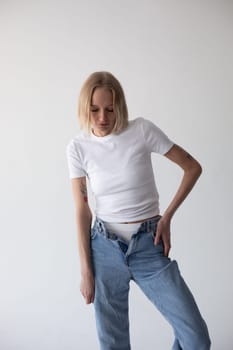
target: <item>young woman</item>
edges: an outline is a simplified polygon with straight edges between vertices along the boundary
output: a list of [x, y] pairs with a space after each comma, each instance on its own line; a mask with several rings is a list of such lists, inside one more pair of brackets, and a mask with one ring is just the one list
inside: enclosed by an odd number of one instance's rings
[[[174, 213], [192, 189], [202, 171], [200, 164], [187, 152], [169, 139], [165, 133], [149, 120], [141, 117], [128, 121], [128, 112], [123, 90], [118, 80], [110, 72], [93, 72], [84, 83], [80, 92], [78, 114], [82, 132], [68, 143], [66, 151], [76, 212], [76, 222], [81, 271], [81, 281], [80, 290], [87, 304], [94, 302], [97, 331], [101, 350], [130, 350], [128, 304], [129, 282], [133, 280], [170, 323], [174, 330], [175, 338], [172, 350], [210, 350], [210, 341], [207, 327], [192, 295], [181, 275], [176, 260], [169, 259], [170, 241], [170, 224]], [[177, 192], [165, 211], [160, 215], [158, 194], [151, 161], [151, 152], [159, 153], [180, 166], [183, 170], [183, 177]], [[92, 213], [88, 204], [86, 177], [88, 178], [96, 202], [94, 223], [92, 227]]]

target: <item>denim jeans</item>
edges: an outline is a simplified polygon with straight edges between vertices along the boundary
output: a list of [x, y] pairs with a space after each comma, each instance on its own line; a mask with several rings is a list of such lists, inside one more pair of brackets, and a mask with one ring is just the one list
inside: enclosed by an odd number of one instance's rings
[[157, 224], [160, 217], [149, 219], [141, 224], [138, 231], [134, 233], [128, 245], [115, 234], [107, 231], [102, 220], [96, 216], [91, 232], [91, 255], [95, 279], [95, 294], [94, 303], [97, 332], [101, 350], [130, 350], [128, 303], [129, 286], [130, 280], [133, 280], [167, 320], [174, 330], [175, 339], [172, 350], [210, 350], [210, 340], [206, 324], [189, 289], [181, 275], [176, 261], [164, 256], [162, 239], [156, 247], [153, 242]]

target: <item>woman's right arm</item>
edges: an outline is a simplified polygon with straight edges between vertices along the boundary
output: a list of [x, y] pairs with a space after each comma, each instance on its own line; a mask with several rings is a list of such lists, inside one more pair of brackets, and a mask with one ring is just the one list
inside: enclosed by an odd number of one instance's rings
[[92, 213], [88, 204], [88, 200], [86, 182], [86, 176], [78, 178], [72, 178], [71, 181], [72, 185], [72, 189], [75, 205], [75, 215], [77, 231], [77, 238], [79, 255], [80, 259], [81, 275], [81, 279], [80, 290], [85, 299], [87, 304], [94, 302], [94, 280], [93, 271], [90, 252], [90, 235], [92, 220]]

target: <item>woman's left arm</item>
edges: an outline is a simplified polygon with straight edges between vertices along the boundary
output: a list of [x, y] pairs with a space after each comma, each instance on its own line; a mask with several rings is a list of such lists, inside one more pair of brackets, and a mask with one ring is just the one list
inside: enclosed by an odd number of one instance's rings
[[164, 156], [171, 160], [182, 168], [184, 172], [182, 180], [178, 189], [174, 197], [161, 218], [158, 223], [157, 229], [154, 242], [156, 245], [162, 238], [164, 245], [164, 255], [168, 256], [171, 247], [170, 240], [170, 225], [171, 219], [174, 214], [176, 210], [181, 204], [187, 196], [192, 189], [197, 180], [202, 172], [202, 168], [199, 162], [193, 158], [190, 154], [181, 147], [175, 144]]

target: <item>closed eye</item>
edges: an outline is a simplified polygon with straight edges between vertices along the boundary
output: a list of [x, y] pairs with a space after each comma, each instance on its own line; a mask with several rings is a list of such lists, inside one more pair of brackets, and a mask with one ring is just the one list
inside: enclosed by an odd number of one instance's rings
[[[97, 109], [92, 109], [91, 112], [97, 112], [99, 110]], [[108, 112], [113, 112], [113, 109], [107, 109]]]

